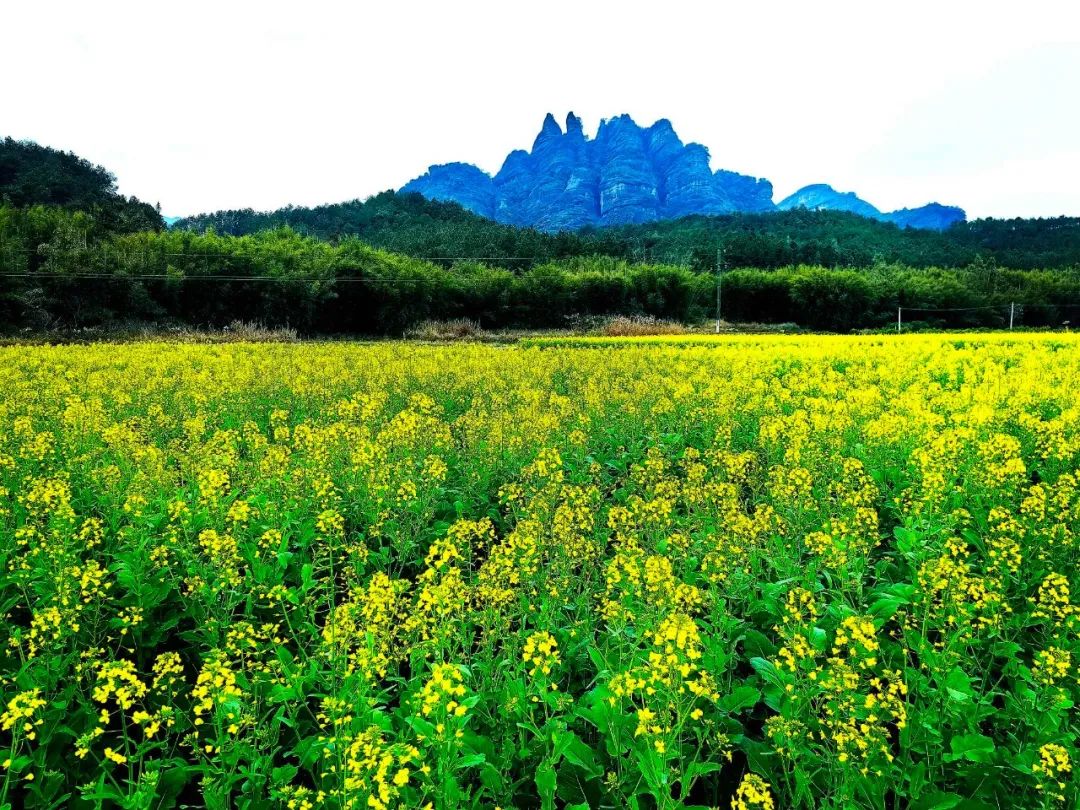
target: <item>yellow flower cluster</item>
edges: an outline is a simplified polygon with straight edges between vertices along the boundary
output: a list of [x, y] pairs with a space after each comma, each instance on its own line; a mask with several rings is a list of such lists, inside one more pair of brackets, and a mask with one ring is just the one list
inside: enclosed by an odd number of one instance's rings
[[114, 701], [120, 709], [129, 710], [134, 706], [136, 701], [146, 695], [148, 689], [138, 676], [134, 663], [128, 660], [103, 662], [98, 668], [96, 674], [96, 683], [93, 690], [93, 699], [99, 703], [104, 704]]
[[[0, 743], [9, 749], [10, 805], [61, 796], [91, 804], [114, 790], [130, 806], [152, 806], [198, 789], [214, 805], [371, 808], [504, 806], [540, 801], [673, 806], [735, 791], [732, 808], [904, 806], [961, 791], [985, 806], [1073, 806], [1079, 606], [1072, 601], [1080, 549], [1080, 338], [1046, 335], [672, 337], [635, 343], [526, 341], [512, 346], [370, 343], [0, 347], [0, 535], [5, 654], [0, 661]], [[988, 739], [996, 745], [994, 780], [976, 780]], [[748, 760], [756, 772], [730, 785], [730, 771]]]
[[1066, 783], [1072, 769], [1070, 757], [1067, 750], [1059, 744], [1049, 743], [1039, 747], [1039, 759], [1032, 765], [1032, 771], [1038, 779], [1037, 788], [1050, 794], [1059, 802], [1065, 802]]
[[720, 698], [713, 676], [700, 668], [703, 646], [699, 630], [693, 618], [683, 613], [666, 615], [651, 637], [652, 645], [641, 664], [612, 676], [607, 686], [610, 693], [609, 704], [616, 707], [621, 701], [628, 701], [634, 709], [637, 722], [635, 737], [647, 736], [656, 752], [663, 755], [668, 751], [671, 734], [688, 723], [696, 723], [703, 720], [705, 706]]
[[10, 731], [17, 728], [31, 740], [36, 736], [35, 727], [43, 724], [43, 719], [39, 717], [35, 720], [35, 713], [46, 705], [46, 701], [40, 697], [41, 689], [35, 689], [18, 693], [8, 701], [5, 711], [0, 716], [0, 728], [4, 731]]
[[900, 671], [879, 668], [881, 644], [875, 625], [869, 617], [849, 615], [839, 621], [827, 657], [811, 640], [819, 630], [816, 626], [819, 615], [815, 598], [805, 588], [794, 588], [788, 592], [781, 625], [776, 628], [785, 643], [777, 652], [776, 666], [793, 677], [786, 688], [788, 700], [778, 717], [767, 722], [767, 733], [780, 756], [790, 757], [809, 748], [816, 737], [841, 766], [856, 762], [862, 773], [882, 775], [883, 763], [893, 762], [892, 744], [896, 734], [907, 725], [907, 685]]
[[413, 777], [412, 771], [418, 767], [425, 773], [429, 768], [421, 763], [421, 752], [414, 746], [388, 742], [384, 732], [376, 727], [371, 727], [353, 738], [345, 747], [343, 789], [340, 793], [343, 808], [370, 808], [374, 810], [389, 810], [396, 807], [405, 810], [411, 806], [401, 794]]
[[243, 695], [236, 673], [231, 667], [226, 656], [219, 651], [206, 660], [197, 677], [195, 685], [191, 693], [193, 704], [194, 724], [197, 728], [203, 726], [207, 719], [221, 719], [214, 716], [216, 708], [223, 707], [227, 709], [225, 720], [228, 733], [235, 734], [239, 729], [239, 702]]
[[[529, 675], [534, 677], [539, 672], [545, 679], [552, 674], [553, 670], [560, 662], [558, 646], [555, 637], [548, 631], [539, 631], [529, 635], [526, 641], [522, 656], [526, 664], [530, 666]], [[555, 688], [554, 683], [551, 688]]]
[[1037, 682], [1046, 686], [1052, 686], [1069, 675], [1071, 669], [1072, 657], [1070, 651], [1051, 646], [1046, 649], [1037, 651], [1032, 669], [1032, 674]]
[[1066, 628], [1075, 620], [1079, 608], [1071, 603], [1070, 588], [1069, 581], [1064, 575], [1052, 572], [1045, 577], [1039, 586], [1034, 600], [1035, 608], [1032, 613], [1033, 618], [1053, 621], [1057, 627]]
[[774, 810], [775, 806], [769, 784], [758, 775], [751, 773], [746, 773], [742, 779], [731, 802], [731, 810]]
[[[419, 712], [423, 717], [434, 717], [442, 721], [448, 718], [460, 718], [466, 714], [467, 709], [461, 700], [466, 696], [467, 690], [460, 667], [452, 664], [435, 664], [432, 669], [430, 676], [424, 684], [418, 696]], [[441, 734], [443, 730], [437, 727]]]

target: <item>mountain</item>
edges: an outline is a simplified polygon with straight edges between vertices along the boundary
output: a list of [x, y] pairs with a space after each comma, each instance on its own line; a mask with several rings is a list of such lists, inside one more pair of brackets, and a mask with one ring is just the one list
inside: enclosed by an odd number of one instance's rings
[[6, 204], [18, 208], [40, 205], [91, 212], [100, 226], [110, 231], [127, 232], [145, 229], [159, 229], [162, 225], [161, 217], [154, 207], [133, 197], [126, 197], [118, 192], [115, 176], [106, 170], [74, 154], [39, 145], [33, 142], [2, 138], [0, 142], [0, 205]]
[[707, 148], [699, 144], [682, 142], [667, 119], [661, 119], [649, 127], [641, 127], [627, 114], [603, 120], [594, 139], [585, 136], [580, 119], [571, 112], [567, 117], [564, 130], [549, 112], [530, 151], [514, 150], [494, 177], [468, 163], [453, 163], [431, 166], [427, 173], [407, 183], [401, 191], [419, 193], [432, 200], [456, 202], [473, 212], [506, 224], [534, 227], [547, 232], [574, 230], [589, 225], [622, 225], [672, 219], [697, 214], [751, 213], [797, 209], [845, 211], [907, 227], [942, 230], [966, 218], [962, 209], [934, 204], [885, 214], [853, 193], [839, 193], [826, 183], [807, 186], [774, 206], [770, 181], [723, 170], [712, 172]]
[[901, 228], [911, 228], [935, 230], [944, 230], [956, 222], [964, 222], [967, 216], [961, 208], [933, 203], [914, 209], [905, 208], [892, 212], [884, 213], [852, 192], [838, 192], [827, 184], [811, 184], [800, 189], [776, 205], [779, 210], [793, 210], [797, 209], [845, 211], [866, 217], [892, 223]]
[[882, 219], [883, 215], [876, 207], [860, 198], [854, 192], [838, 192], [826, 184], [811, 184], [800, 189], [777, 204], [777, 208], [784, 211], [797, 209], [845, 211], [874, 219]]
[[470, 164], [456, 163], [435, 166], [403, 187], [402, 192], [417, 192], [430, 199], [454, 201], [476, 213], [504, 223], [550, 231], [572, 230], [588, 225], [630, 224], [691, 215], [773, 210], [770, 182], [728, 171], [711, 171], [708, 150], [700, 144], [683, 144], [666, 118], [645, 129], [626, 114], [602, 121], [595, 138], [586, 138], [579, 118], [570, 112], [563, 130], [549, 112], [530, 151], [518, 150], [511, 152], [494, 178]]
[[947, 206], [934, 202], [918, 208], [912, 209], [904, 208], [884, 215], [884, 219], [897, 225], [902, 228], [909, 228], [944, 230], [955, 223], [962, 223], [966, 221], [966, 215], [963, 209], [953, 206]]

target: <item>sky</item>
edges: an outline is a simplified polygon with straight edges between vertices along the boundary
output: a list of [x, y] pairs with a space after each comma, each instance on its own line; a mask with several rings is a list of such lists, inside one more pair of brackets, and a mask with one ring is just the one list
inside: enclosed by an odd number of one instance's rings
[[629, 112], [640, 125], [668, 117], [681, 138], [708, 146], [713, 166], [771, 179], [777, 201], [808, 183], [827, 182], [887, 210], [934, 201], [962, 206], [973, 217], [1080, 215], [1080, 4], [1074, 0], [853, 2], [757, 2], [548, 0], [544, 3], [484, 2], [204, 0], [116, 2], [0, 1], [0, 52], [7, 67], [0, 88], [0, 134], [70, 150], [113, 171], [123, 192], [160, 205], [167, 216], [246, 206], [261, 209], [342, 201], [401, 186], [433, 164], [461, 160], [495, 173], [510, 150], [530, 147], [546, 113], [578, 113], [590, 135], [602, 119]]

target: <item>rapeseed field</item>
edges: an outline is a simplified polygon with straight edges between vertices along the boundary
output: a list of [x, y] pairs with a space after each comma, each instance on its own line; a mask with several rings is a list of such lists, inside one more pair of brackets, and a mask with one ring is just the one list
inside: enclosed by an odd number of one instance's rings
[[1074, 808], [1080, 616], [1077, 563], [1080, 552], [1080, 343], [1071, 335], [676, 338], [502, 346], [405, 344], [188, 345], [159, 343], [0, 348], [0, 575], [2, 807], [501, 808]]

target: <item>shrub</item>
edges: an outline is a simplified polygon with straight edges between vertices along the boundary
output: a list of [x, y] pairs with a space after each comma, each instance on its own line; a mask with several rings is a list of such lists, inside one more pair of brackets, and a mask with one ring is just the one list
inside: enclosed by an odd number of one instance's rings
[[662, 320], [649, 316], [615, 316], [602, 325], [599, 331], [601, 335], [611, 337], [625, 337], [659, 335], [671, 335], [684, 334], [687, 330], [685, 326], [677, 322]]

